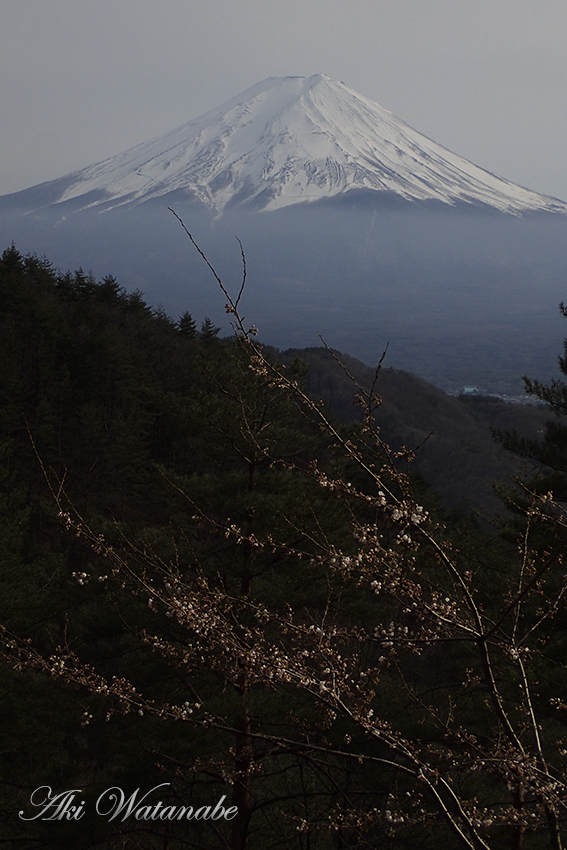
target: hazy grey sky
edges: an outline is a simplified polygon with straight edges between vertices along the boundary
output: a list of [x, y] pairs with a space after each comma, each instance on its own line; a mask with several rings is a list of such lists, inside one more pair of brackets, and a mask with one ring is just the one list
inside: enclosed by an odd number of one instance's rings
[[421, 132], [485, 168], [535, 190], [567, 200], [567, 0], [240, 0], [0, 0], [3, 21], [0, 31], [0, 194], [64, 175], [174, 128], [269, 76], [330, 74], [381, 104]]

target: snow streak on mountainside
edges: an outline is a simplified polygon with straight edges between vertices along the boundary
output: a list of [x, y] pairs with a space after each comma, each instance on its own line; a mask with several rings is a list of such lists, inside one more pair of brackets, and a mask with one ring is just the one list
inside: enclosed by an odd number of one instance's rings
[[268, 211], [295, 204], [328, 198], [358, 189], [392, 193], [408, 200], [433, 200], [452, 205], [458, 202], [486, 205], [512, 214], [538, 210], [567, 213], [566, 203], [528, 190], [493, 175], [421, 135], [382, 107], [337, 81], [321, 74], [308, 77], [270, 78], [245, 91], [222, 106], [154, 140], [61, 179], [56, 202], [74, 201], [73, 206], [107, 208], [150, 200], [174, 193], [202, 203], [219, 216], [227, 206], [243, 203]]

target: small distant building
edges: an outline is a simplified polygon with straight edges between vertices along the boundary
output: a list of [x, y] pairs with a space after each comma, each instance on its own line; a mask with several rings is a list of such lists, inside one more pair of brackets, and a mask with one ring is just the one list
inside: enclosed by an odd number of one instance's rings
[[463, 386], [461, 389], [460, 394], [465, 395], [478, 395], [479, 393], [479, 388], [476, 386]]

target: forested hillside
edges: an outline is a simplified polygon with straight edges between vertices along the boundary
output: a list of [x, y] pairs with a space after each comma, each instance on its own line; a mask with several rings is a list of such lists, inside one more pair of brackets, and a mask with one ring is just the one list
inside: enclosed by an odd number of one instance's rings
[[[396, 449], [406, 446], [416, 450], [412, 468], [421, 474], [445, 506], [486, 514], [501, 512], [503, 507], [493, 488], [494, 482], [506, 480], [533, 468], [506, 450], [493, 437], [492, 430], [515, 430], [527, 438], [536, 438], [549, 416], [549, 412], [539, 407], [507, 403], [489, 396], [452, 397], [410, 373], [382, 365], [376, 385], [381, 402], [374, 415], [385, 443]], [[286, 358], [297, 357], [310, 366], [306, 383], [311, 394], [326, 401], [342, 421], [349, 422], [361, 417], [360, 409], [353, 404], [353, 377], [362, 387], [369, 388], [374, 378], [374, 370], [343, 353], [336, 354], [323, 348], [284, 351]]]
[[[565, 705], [557, 677], [565, 674], [564, 523], [562, 507], [527, 484], [514, 494], [501, 534], [488, 537], [462, 513], [452, 518], [422, 480], [446, 455], [451, 428], [456, 442], [474, 441], [467, 422], [483, 422], [484, 413], [391, 369], [374, 376], [347, 358], [346, 365], [361, 386], [342, 385], [324, 352], [280, 353], [263, 348], [239, 314], [239, 300], [226, 295], [236, 334], [223, 340], [207, 317], [192, 318], [190, 305], [176, 322], [110, 277], [99, 281], [81, 271], [63, 274], [12, 247], [0, 258], [0, 417], [0, 619], [2, 638], [0, 842], [11, 850], [49, 847], [236, 850], [382, 848], [560, 848], [565, 813]], [[454, 452], [434, 489], [457, 505], [465, 494], [449, 480], [474, 475], [453, 459], [471, 456]], [[36, 789], [55, 795], [77, 788], [76, 817], [58, 816], [55, 804], [41, 816]], [[110, 788], [138, 796], [125, 817], [111, 818]], [[411, 448], [432, 430], [426, 461], [415, 475]], [[529, 411], [525, 434], [539, 430], [538, 412]], [[208, 817], [218, 800], [231, 817]], [[470, 485], [479, 504], [491, 465], [480, 486]], [[310, 398], [328, 397], [329, 409]], [[498, 420], [496, 427], [522, 427]]]

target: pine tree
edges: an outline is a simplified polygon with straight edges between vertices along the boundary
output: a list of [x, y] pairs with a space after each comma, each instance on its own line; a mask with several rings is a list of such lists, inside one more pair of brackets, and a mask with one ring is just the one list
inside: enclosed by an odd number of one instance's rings
[[220, 328], [215, 326], [211, 319], [206, 316], [203, 322], [202, 321], [199, 337], [202, 342], [206, 343], [210, 343], [216, 339], [220, 331]]
[[188, 339], [195, 339], [197, 335], [197, 325], [191, 314], [187, 310], [181, 316], [177, 324], [177, 328], [180, 335]]
[[102, 282], [97, 285], [95, 292], [95, 299], [101, 302], [112, 305], [117, 305], [124, 302], [127, 298], [124, 288], [120, 286], [113, 275], [108, 275], [103, 278]]

